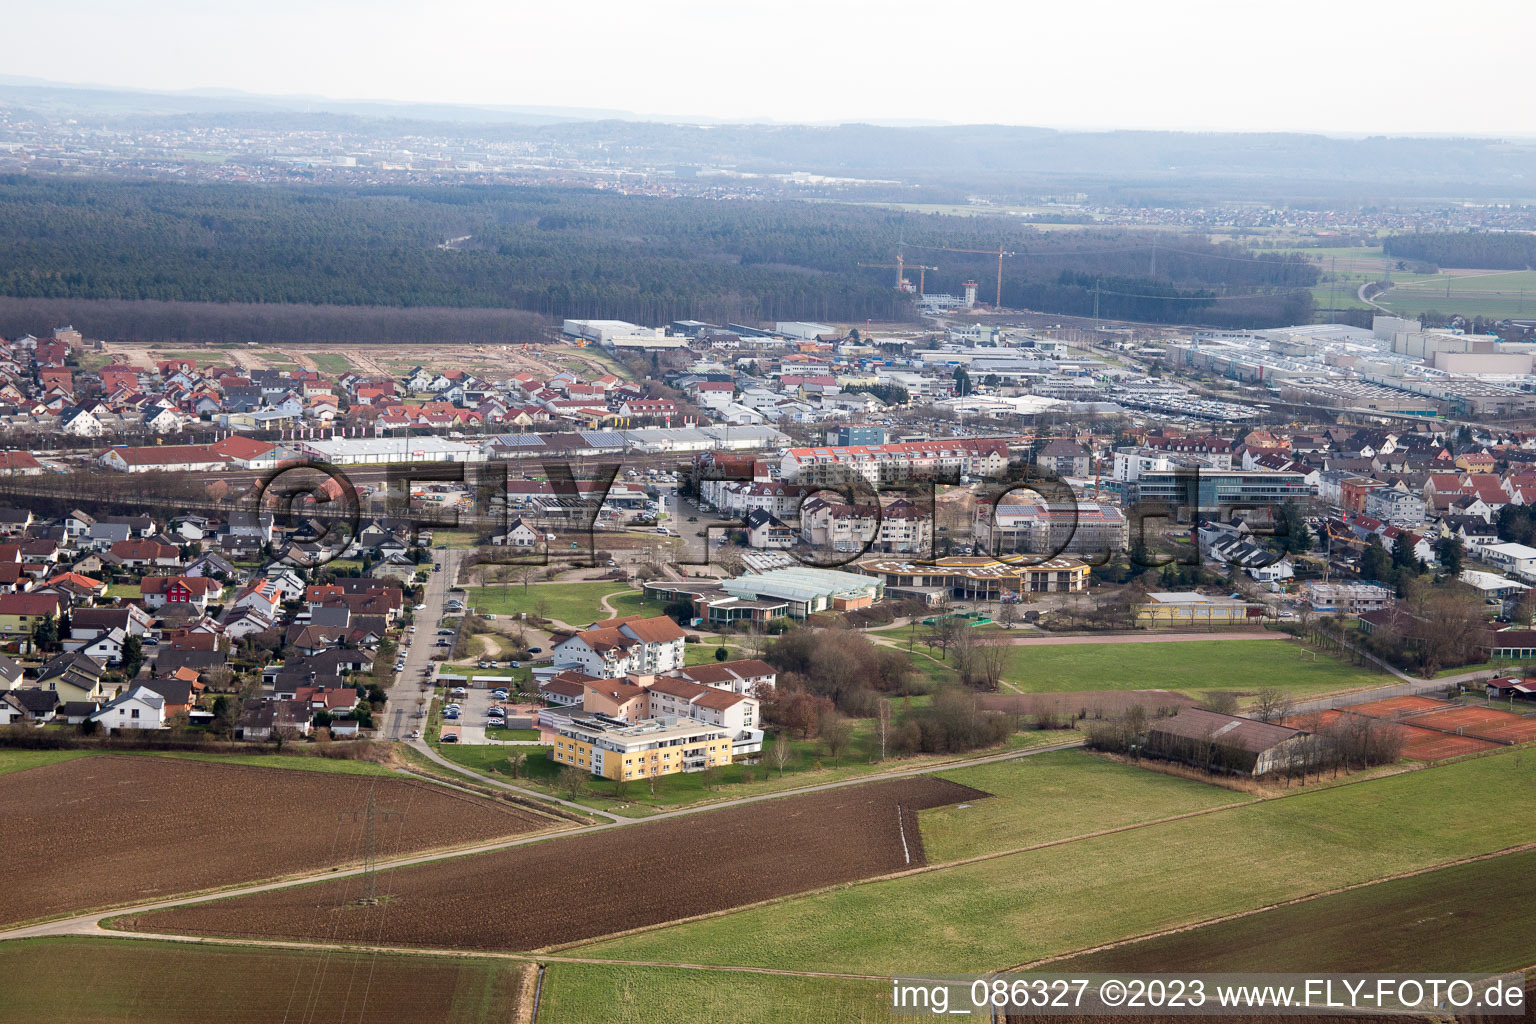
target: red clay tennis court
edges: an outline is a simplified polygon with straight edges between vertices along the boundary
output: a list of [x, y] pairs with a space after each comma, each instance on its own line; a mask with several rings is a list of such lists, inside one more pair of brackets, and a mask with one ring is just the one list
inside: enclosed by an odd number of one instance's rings
[[1462, 705], [1414, 717], [1408, 721], [1440, 729], [1456, 730], [1468, 735], [1515, 742], [1536, 741], [1536, 719], [1485, 707]]
[[1348, 710], [1373, 717], [1390, 719], [1401, 715], [1446, 708], [1446, 702], [1423, 696], [1401, 696], [1349, 706]]
[[[1403, 723], [1392, 723], [1401, 731], [1403, 738], [1402, 756], [1411, 760], [1431, 762], [1496, 748], [1499, 745], [1489, 740], [1468, 736], [1458, 736], [1427, 729], [1419, 728]], [[1289, 719], [1286, 724], [1301, 728], [1326, 725], [1339, 719], [1344, 712], [1332, 710]], [[1358, 711], [1358, 707], [1351, 707], [1350, 712]]]

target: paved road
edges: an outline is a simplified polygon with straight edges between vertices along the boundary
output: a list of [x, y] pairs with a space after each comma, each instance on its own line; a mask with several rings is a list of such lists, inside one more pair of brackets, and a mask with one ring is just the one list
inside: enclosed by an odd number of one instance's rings
[[420, 683], [432, 665], [430, 655], [441, 648], [434, 648], [435, 632], [440, 627], [449, 584], [456, 576], [458, 562], [462, 554], [460, 550], [431, 551], [435, 559], [443, 565], [442, 571], [433, 571], [426, 584], [423, 602], [425, 609], [414, 613], [415, 639], [410, 645], [404, 669], [397, 674], [387, 691], [388, 701], [382, 740], [405, 740], [414, 729], [424, 726], [425, 719], [415, 718]]

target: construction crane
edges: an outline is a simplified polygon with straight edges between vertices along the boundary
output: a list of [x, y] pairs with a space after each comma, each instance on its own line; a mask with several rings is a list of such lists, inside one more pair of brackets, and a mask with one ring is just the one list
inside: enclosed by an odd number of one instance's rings
[[996, 294], [994, 308], [1001, 309], [1001, 293], [1003, 270], [1003, 258], [1017, 255], [1013, 252], [1005, 250], [1000, 243], [996, 250], [977, 250], [940, 247], [943, 251], [974, 254], [996, 255], [998, 260], [997, 273]]
[[977, 250], [948, 247], [916, 245], [912, 243], [907, 243], [918, 248], [935, 249], [939, 251], [996, 256], [998, 261], [995, 308], [1001, 309], [1001, 294], [1003, 267], [1003, 258], [1016, 256], [1016, 252], [1005, 250], [1000, 243], [997, 249]]
[[898, 254], [896, 258], [897, 262], [893, 264], [857, 263], [861, 268], [897, 269], [896, 288], [903, 291], [905, 286], [910, 284], [905, 277], [905, 269], [910, 268], [919, 270], [919, 280], [917, 293], [921, 297], [924, 293], [925, 275], [926, 271], [931, 270], [938, 271], [938, 267], [906, 262], [902, 255]]

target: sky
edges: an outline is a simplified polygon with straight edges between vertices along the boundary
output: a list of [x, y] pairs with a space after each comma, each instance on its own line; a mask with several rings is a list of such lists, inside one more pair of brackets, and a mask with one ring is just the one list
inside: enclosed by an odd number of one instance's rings
[[1347, 134], [1446, 134], [1536, 135], [1536, 117], [1523, 62], [1506, 45], [1536, 30], [1533, 0], [1377, 0], [1291, 0], [1258, 4], [1252, 0], [1101, 0], [1097, 3], [981, 0], [968, 4], [826, 0], [554, 0], [269, 0], [239, 5], [206, 0], [78, 0], [11, 5], [6, 14], [6, 74], [154, 90], [225, 89], [352, 99], [621, 109], [645, 115], [807, 123], [882, 122], [998, 123], [1073, 128], [1311, 131]]

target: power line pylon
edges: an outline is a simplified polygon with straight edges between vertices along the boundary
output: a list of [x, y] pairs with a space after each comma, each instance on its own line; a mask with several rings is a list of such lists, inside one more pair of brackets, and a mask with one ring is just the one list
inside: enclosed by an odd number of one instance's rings
[[365, 824], [365, 863], [363, 875], [363, 894], [357, 902], [361, 905], [372, 906], [378, 903], [376, 891], [377, 869], [377, 823], [379, 819], [404, 818], [403, 812], [378, 809], [371, 788], [363, 808], [339, 812], [339, 821], [357, 821], [360, 816]]

